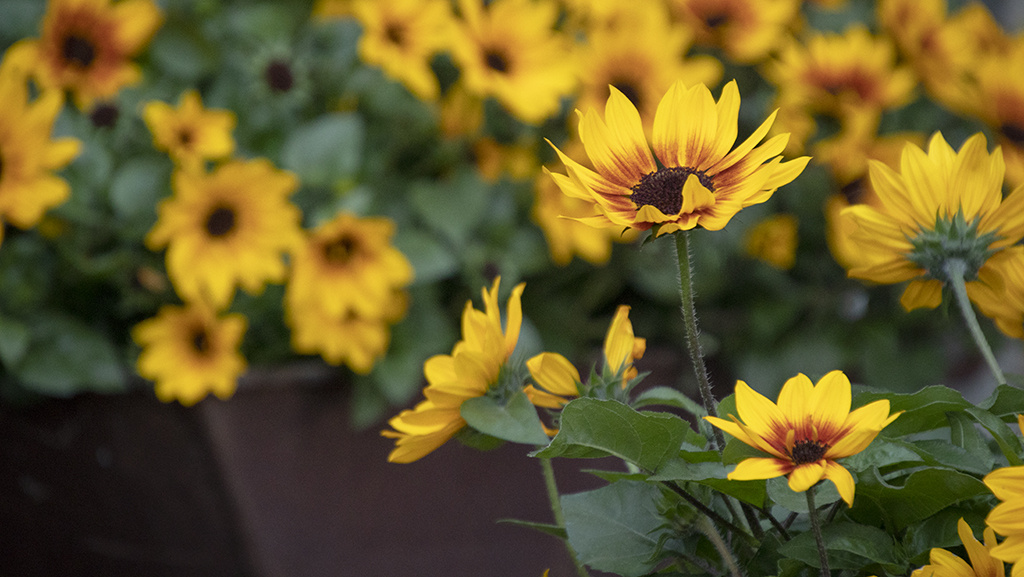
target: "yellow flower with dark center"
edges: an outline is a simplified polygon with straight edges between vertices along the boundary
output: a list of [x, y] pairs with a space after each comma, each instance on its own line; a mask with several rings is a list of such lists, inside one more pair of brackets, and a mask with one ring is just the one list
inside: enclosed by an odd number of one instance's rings
[[764, 219], [749, 229], [744, 236], [744, 247], [748, 255], [759, 259], [780, 270], [789, 270], [794, 266], [798, 241], [797, 233], [798, 225], [796, 217], [790, 214], [777, 214]]
[[567, 171], [566, 175], [550, 173], [565, 195], [589, 201], [600, 209], [601, 215], [577, 219], [593, 226], [648, 230], [655, 226], [655, 236], [699, 226], [711, 230], [721, 230], [740, 209], [766, 201], [777, 188], [792, 181], [805, 167], [809, 158], [803, 157], [783, 163], [780, 154], [787, 144], [788, 134], [777, 135], [758, 146], [772, 125], [774, 113], [748, 138], [735, 149], [740, 96], [734, 80], [725, 86], [717, 104], [704, 84], [689, 87], [678, 80], [661, 100], [655, 115], [652, 139], [654, 155], [648, 146], [639, 112], [626, 96], [613, 87], [602, 118], [592, 109], [580, 115], [579, 134], [594, 170], [587, 168], [555, 148]]
[[359, 57], [365, 62], [380, 67], [386, 75], [400, 82], [419, 98], [425, 100], [435, 101], [439, 94], [438, 81], [430, 66], [431, 58], [444, 48], [451, 33], [452, 15], [448, 2], [437, 0], [390, 0], [386, 2], [375, 0], [356, 0], [350, 9], [364, 28], [358, 46]]
[[[984, 482], [1001, 503], [995, 506], [985, 519], [988, 528], [1005, 537], [1002, 543], [991, 549], [991, 555], [997, 559], [1013, 564], [1012, 575], [1018, 577], [1024, 574], [1024, 465], [997, 469], [986, 476]], [[1024, 420], [1018, 415], [1018, 422], [1024, 431]]]
[[406, 294], [396, 290], [386, 317], [364, 317], [351, 312], [338, 316], [333, 315], [323, 309], [325, 302], [309, 301], [297, 304], [289, 303], [285, 311], [286, 321], [291, 329], [292, 349], [301, 354], [318, 354], [328, 363], [336, 366], [344, 364], [359, 374], [369, 374], [375, 364], [387, 351], [390, 341], [390, 326], [404, 315], [406, 310]]
[[132, 331], [133, 338], [142, 348], [137, 361], [137, 368], [140, 376], [154, 381], [156, 397], [165, 402], [176, 400], [187, 406], [194, 404], [211, 392], [223, 400], [232, 396], [236, 389], [238, 376], [246, 369], [246, 363], [238, 349], [247, 325], [245, 317], [239, 314], [217, 315], [214, 309], [205, 303], [198, 301], [181, 306], [168, 305], [161, 308], [157, 315], [136, 325]]
[[41, 219], [45, 211], [64, 202], [70, 194], [70, 187], [67, 182], [53, 173], [70, 163], [79, 153], [82, 144], [74, 138], [51, 139], [53, 124], [63, 105], [63, 97], [59, 91], [45, 90], [34, 100], [29, 99], [27, 75], [29, 64], [24, 57], [9, 50], [0, 63], [0, 220], [9, 222], [23, 229], [35, 226]]
[[989, 528], [984, 530], [984, 544], [978, 541], [974, 536], [969, 525], [961, 518], [958, 522], [958, 534], [967, 552], [970, 563], [943, 549], [933, 548], [930, 552], [929, 563], [911, 573], [911, 577], [1005, 577], [1005, 571], [1002, 561], [992, 556], [992, 551], [996, 544], [995, 533]]
[[199, 93], [194, 90], [188, 90], [182, 95], [176, 109], [161, 101], [151, 101], [144, 106], [142, 116], [152, 134], [155, 147], [168, 153], [173, 160], [185, 169], [196, 170], [203, 168], [206, 160], [224, 159], [233, 153], [235, 144], [231, 133], [235, 126], [236, 120], [234, 113], [228, 110], [204, 109]]
[[558, 112], [561, 98], [568, 95], [576, 85], [576, 76], [567, 38], [553, 28], [558, 16], [558, 6], [549, 0], [496, 0], [485, 7], [479, 0], [460, 0], [458, 5], [462, 19], [458, 23], [450, 48], [464, 78], [464, 85], [472, 93], [485, 97], [494, 97], [512, 114], [526, 123], [536, 124]]
[[396, 446], [387, 459], [391, 462], [406, 463], [417, 460], [441, 446], [467, 424], [460, 414], [461, 403], [469, 399], [485, 395], [497, 385], [509, 359], [516, 347], [522, 322], [521, 296], [525, 285], [520, 283], [512, 291], [507, 304], [506, 323], [503, 331], [498, 300], [500, 278], [495, 280], [490, 290], [483, 289], [484, 311], [474, 309], [471, 301], [467, 303], [462, 316], [462, 340], [455, 345], [451, 354], [431, 357], [424, 365], [424, 373], [428, 383], [423, 392], [426, 398], [412, 409], [403, 411], [388, 422], [393, 430], [381, 431], [383, 436], [396, 439]]
[[851, 384], [842, 371], [831, 371], [814, 384], [803, 373], [791, 378], [782, 386], [777, 405], [739, 380], [735, 389], [736, 408], [739, 418], [729, 414], [731, 421], [714, 417], [704, 417], [712, 424], [746, 444], [769, 454], [763, 458], [753, 457], [740, 462], [727, 478], [733, 480], [754, 480], [788, 476], [790, 490], [798, 492], [806, 491], [823, 479], [831, 480], [846, 503], [852, 507], [855, 490], [854, 477], [836, 460], [859, 453], [868, 446], [882, 429], [898, 417], [899, 413], [889, 415], [889, 400], [878, 400], [851, 412]]
[[128, 0], [112, 3], [108, 0], [50, 0], [42, 25], [41, 38], [20, 44], [30, 53], [35, 63], [33, 67], [35, 76], [42, 86], [71, 91], [78, 108], [88, 110], [96, 99], [109, 99], [114, 97], [122, 87], [137, 83], [141, 77], [140, 67], [130, 59], [144, 48], [161, 24], [163, 16], [159, 8], [150, 0]]
[[696, 33], [695, 41], [698, 46], [718, 48], [737, 63], [748, 64], [763, 61], [787, 35], [799, 12], [800, 0], [669, 0], [669, 5], [675, 17]]
[[166, 262], [169, 276], [178, 293], [186, 300], [204, 299], [220, 310], [229, 304], [238, 285], [251, 293], [259, 293], [266, 282], [280, 282], [286, 277], [284, 254], [301, 242], [300, 211], [288, 199], [298, 186], [298, 180], [292, 173], [276, 169], [266, 158], [247, 161], [230, 161], [209, 174], [177, 170], [172, 179], [173, 196], [160, 202], [158, 221], [146, 237], [146, 245], [153, 251], [167, 246]]
[[869, 172], [872, 186], [882, 206], [854, 205], [843, 210], [841, 217], [852, 221], [857, 226], [849, 238], [862, 250], [861, 262], [847, 271], [850, 277], [886, 284], [910, 281], [900, 301], [907, 310], [922, 307], [934, 308], [940, 304], [943, 286], [949, 279], [948, 265], [954, 260], [964, 265], [969, 294], [973, 283], [996, 287], [1002, 286], [1002, 279], [986, 263], [992, 255], [1024, 238], [1024, 186], [1019, 187], [1004, 200], [1002, 193], [1004, 162], [999, 148], [989, 155], [984, 136], [979, 133], [969, 139], [955, 152], [937, 132], [930, 140], [927, 153], [909, 142], [904, 148], [898, 173], [878, 161], [870, 161]]

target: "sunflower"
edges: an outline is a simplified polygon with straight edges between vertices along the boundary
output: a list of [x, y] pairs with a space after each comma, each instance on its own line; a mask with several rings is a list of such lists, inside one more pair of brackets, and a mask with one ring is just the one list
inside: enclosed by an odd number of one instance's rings
[[959, 557], [943, 549], [937, 548], [931, 549], [928, 564], [912, 572], [911, 577], [1005, 577], [1005, 570], [1002, 562], [992, 555], [992, 551], [996, 544], [995, 535], [991, 528], [986, 528], [984, 532], [984, 545], [976, 539], [969, 525], [961, 518], [958, 522], [958, 534], [968, 554], [969, 564]]
[[776, 214], [764, 219], [747, 230], [744, 236], [744, 249], [749, 256], [756, 258], [780, 270], [789, 270], [794, 266], [798, 241], [798, 225], [797, 218], [791, 214]]
[[740, 97], [734, 80], [725, 86], [717, 104], [704, 84], [688, 88], [678, 80], [662, 99], [655, 114], [652, 142], [660, 167], [648, 147], [639, 114], [627, 97], [612, 86], [603, 121], [593, 109], [580, 114], [579, 133], [587, 154], [596, 170], [590, 170], [555, 148], [567, 171], [567, 176], [549, 172], [565, 195], [586, 200], [600, 208], [601, 215], [577, 220], [598, 227], [633, 228], [639, 230], [655, 229], [655, 235], [700, 227], [719, 231], [740, 209], [766, 201], [778, 187], [790, 182], [800, 174], [809, 159], [805, 156], [783, 164], [778, 154], [786, 147], [788, 134], [777, 135], [758, 147], [774, 120], [774, 113], [745, 141], [730, 152], [736, 138]]
[[971, 112], [986, 123], [994, 132], [1005, 156], [1007, 181], [1013, 186], [1024, 184], [1024, 79], [1016, 74], [1008, 74], [1007, 70], [1020, 70], [1024, 63], [1024, 42], [1018, 42], [1015, 48], [1007, 54], [983, 59], [977, 67], [978, 84], [978, 94]]
[[239, 314], [229, 314], [218, 316], [212, 307], [200, 300], [180, 306], [167, 305], [161, 308], [156, 317], [143, 321], [132, 329], [133, 340], [143, 348], [136, 363], [140, 376], [154, 381], [156, 395], [161, 401], [168, 402], [175, 400], [186, 406], [192, 405], [211, 392], [225, 400], [235, 392], [238, 377], [246, 368], [246, 361], [237, 350], [247, 325], [245, 317]]
[[247, 161], [230, 161], [209, 174], [176, 171], [172, 179], [173, 196], [160, 202], [158, 221], [146, 237], [146, 245], [153, 251], [167, 246], [167, 269], [172, 282], [184, 299], [206, 299], [219, 310], [230, 303], [237, 284], [252, 294], [261, 291], [265, 282], [279, 282], [285, 279], [284, 253], [302, 241], [299, 227], [300, 211], [287, 199], [297, 187], [299, 181], [292, 173], [278, 170], [266, 158]]
[[163, 17], [159, 8], [150, 0], [126, 0], [112, 4], [109, 0], [50, 0], [42, 25], [42, 34], [38, 40], [23, 41], [21, 49], [26, 49], [34, 61], [34, 75], [42, 86], [70, 90], [79, 109], [88, 110], [96, 99], [109, 99], [115, 96], [123, 86], [137, 83], [141, 77], [140, 67], [129, 60], [144, 48], [161, 24]]
[[39, 222], [45, 211], [64, 202], [70, 194], [70, 187], [66, 181], [53, 174], [71, 162], [79, 153], [82, 144], [77, 139], [67, 138], [51, 139], [54, 122], [63, 105], [63, 95], [57, 90], [44, 90], [35, 100], [30, 100], [27, 79], [28, 66], [23, 53], [19, 55], [9, 50], [0, 63], [0, 218], [24, 229], [34, 226]]
[[852, 220], [856, 228], [849, 238], [862, 252], [862, 262], [847, 271], [850, 277], [886, 284], [910, 281], [900, 301], [907, 310], [922, 307], [934, 308], [941, 303], [943, 285], [951, 280], [949, 268], [953, 262], [963, 266], [969, 292], [973, 283], [995, 287], [1003, 285], [998, 274], [986, 263], [992, 255], [1024, 238], [1024, 186], [1019, 187], [1004, 200], [1002, 194], [1004, 163], [1000, 149], [989, 155], [984, 135], [979, 133], [969, 139], [955, 152], [937, 132], [930, 140], [927, 153], [909, 142], [903, 149], [899, 173], [877, 161], [870, 161], [869, 173], [872, 186], [882, 206], [854, 205], [843, 210], [840, 218]]
[[733, 480], [755, 480], [787, 476], [791, 490], [798, 492], [806, 491], [823, 479], [831, 479], [845, 503], [852, 507], [855, 489], [853, 476], [836, 460], [858, 453], [866, 448], [882, 429], [894, 420], [900, 413], [889, 415], [889, 400], [878, 400], [851, 412], [851, 384], [842, 371], [831, 371], [813, 385], [807, 376], [800, 374], [788, 380], [781, 389], [777, 405], [741, 381], [737, 382], [735, 390], [736, 408], [740, 418], [730, 415], [731, 421], [711, 416], [703, 417], [715, 426], [750, 446], [770, 454], [770, 457], [752, 457], [740, 462], [727, 478]]
[[391, 301], [387, 317], [364, 317], [351, 312], [341, 315], [333, 315], [323, 309], [324, 303], [313, 301], [296, 304], [289, 303], [286, 307], [285, 318], [291, 329], [292, 349], [301, 354], [318, 354], [328, 363], [335, 366], [344, 364], [358, 374], [368, 375], [375, 364], [387, 351], [390, 341], [390, 326], [406, 313], [406, 295], [397, 290]]
[[424, 365], [424, 373], [429, 385], [424, 390], [425, 399], [411, 409], [403, 411], [388, 422], [393, 430], [381, 431], [383, 436], [396, 439], [396, 446], [387, 459], [391, 462], [408, 463], [419, 459], [441, 446], [467, 424], [460, 414], [461, 404], [468, 399], [483, 396], [497, 386], [504, 370], [517, 344], [522, 321], [521, 295], [525, 284], [516, 285], [508, 299], [505, 329], [503, 331], [498, 300], [500, 278], [496, 278], [490, 290], [483, 289], [484, 312], [474, 309], [471, 301], [467, 303], [462, 316], [462, 340], [457, 343], [450, 355], [437, 355], [428, 359]]
[[[1006, 537], [999, 545], [991, 549], [991, 555], [1004, 562], [1013, 563], [1012, 576], [1017, 577], [1024, 575], [1024, 525], [1022, 513], [1024, 509], [1024, 466], [1003, 467], [989, 473], [983, 480], [995, 496], [1001, 502], [991, 510], [985, 521], [988, 528]], [[1024, 421], [1018, 415], [1018, 422], [1024, 431]]]
[[151, 101], [144, 106], [142, 116], [152, 134], [155, 147], [168, 153], [175, 162], [184, 168], [194, 170], [201, 168], [206, 160], [224, 159], [234, 152], [234, 141], [231, 134], [236, 122], [235, 114], [229, 110], [204, 109], [199, 94], [194, 90], [188, 90], [181, 97], [176, 109], [163, 102]]
[[696, 44], [703, 47], [720, 49], [732, 60], [741, 64], [750, 64], [762, 61], [787, 37], [789, 28], [793, 26], [800, 7], [800, 0], [669, 0], [668, 4], [675, 18], [694, 31]]
[[352, 6], [353, 13], [363, 27], [363, 32], [358, 44], [359, 57], [366, 63], [381, 67], [385, 74], [401, 83], [420, 99], [434, 101], [439, 96], [439, 86], [437, 78], [430, 65], [432, 57], [446, 46], [452, 23], [452, 13], [447, 1], [439, 0], [393, 0], [386, 2], [375, 0], [356, 0]]
[[484, 6], [479, 0], [459, 0], [458, 5], [462, 18], [458, 21], [450, 50], [464, 78], [465, 87], [472, 93], [484, 97], [494, 97], [514, 116], [526, 123], [536, 124], [560, 111], [562, 97], [570, 94], [577, 82], [567, 36], [553, 29], [559, 12], [557, 5], [550, 0], [496, 0]]

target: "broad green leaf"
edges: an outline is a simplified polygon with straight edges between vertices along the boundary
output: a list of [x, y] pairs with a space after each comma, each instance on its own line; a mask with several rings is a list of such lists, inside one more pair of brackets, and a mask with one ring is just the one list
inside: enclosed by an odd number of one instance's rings
[[931, 467], [918, 470], [905, 477], [903, 486], [891, 485], [881, 478], [876, 468], [861, 474], [857, 485], [854, 506], [849, 512], [850, 517], [865, 523], [877, 523], [880, 518], [895, 531], [900, 531], [910, 525], [921, 521], [958, 502], [988, 493], [987, 486], [974, 476], [949, 469]]
[[409, 202], [423, 221], [438, 234], [446, 237], [456, 246], [464, 245], [483, 218], [493, 200], [491, 188], [473, 172], [464, 171], [444, 181], [419, 181], [412, 184], [408, 194]]
[[5, 316], [0, 316], [0, 363], [7, 367], [11, 367], [21, 362], [28, 348], [30, 337], [29, 327], [21, 321]]
[[[800, 513], [807, 513], [809, 509], [807, 505], [807, 497], [805, 492], [796, 492], [789, 488], [787, 477], [779, 477], [766, 480], [766, 489], [767, 495], [773, 503], [793, 512]], [[841, 498], [834, 484], [827, 480], [822, 482], [814, 488], [815, 506], [820, 507], [836, 502]]]
[[1024, 413], [1024, 389], [1008, 385], [999, 385], [987, 399], [978, 404], [980, 408], [984, 409], [1005, 420], [1007, 419], [1016, 420], [1016, 415]]
[[125, 384], [126, 368], [119, 358], [112, 344], [101, 334], [72, 317], [56, 315], [40, 315], [38, 320], [31, 328], [31, 341], [22, 361], [10, 369], [16, 378], [27, 388], [46, 395], [66, 397], [85, 391], [93, 391], [110, 393], [123, 391]]
[[493, 397], [483, 396], [469, 399], [463, 402], [460, 408], [460, 413], [470, 427], [488, 435], [508, 441], [526, 444], [539, 445], [547, 444], [548, 440], [534, 406], [529, 400], [525, 393], [520, 391], [514, 395], [503, 405]]
[[435, 236], [430, 233], [407, 227], [400, 228], [394, 240], [394, 244], [409, 260], [415, 271], [413, 285], [422, 285], [427, 284], [450, 277], [458, 270], [459, 266], [458, 260], [451, 250], [447, 249]]
[[155, 207], [159, 199], [165, 195], [170, 178], [170, 172], [167, 162], [155, 157], [140, 157], [127, 160], [115, 173], [110, 184], [109, 195], [111, 205], [118, 216], [128, 221], [136, 221], [144, 223], [152, 223], [156, 217]]
[[940, 548], [947, 549], [961, 546], [961, 542], [957, 530], [958, 519], [963, 518], [974, 528], [980, 528], [984, 526], [984, 520], [988, 507], [982, 512], [958, 506], [954, 506], [943, 510], [927, 519], [908, 527], [902, 541], [906, 555], [913, 564], [919, 565], [927, 562], [931, 548]]
[[952, 411], [961, 411], [973, 406], [958, 392], [945, 386], [935, 385], [914, 393], [902, 394], [867, 392], [856, 395], [853, 406], [863, 406], [876, 400], [885, 399], [890, 400], [890, 413], [905, 411], [883, 430], [888, 437], [895, 437], [945, 427], [947, 423], [946, 413]]
[[637, 409], [653, 405], [672, 406], [683, 410], [699, 419], [707, 414], [706, 410], [697, 402], [687, 396], [677, 389], [669, 387], [659, 386], [647, 390], [638, 396], [631, 405]]
[[913, 445], [903, 441], [881, 437], [876, 437], [864, 450], [842, 460], [842, 464], [852, 471], [863, 471], [873, 467], [882, 468], [899, 463], [919, 463], [923, 460]]
[[994, 458], [988, 444], [982, 437], [976, 426], [975, 421], [965, 414], [958, 412], [951, 412], [946, 415], [950, 426], [950, 434], [952, 443], [984, 462], [987, 469], [990, 470], [994, 464]]
[[662, 498], [661, 490], [649, 483], [633, 481], [620, 481], [596, 490], [560, 497], [569, 541], [580, 561], [595, 569], [614, 573], [627, 577], [639, 577], [652, 571], [657, 563], [654, 558], [665, 521], [659, 514], [658, 508]]
[[650, 472], [656, 471], [669, 459], [678, 453], [687, 424], [677, 416], [663, 413], [641, 413], [617, 401], [585, 398], [571, 400], [562, 410], [560, 420], [560, 430], [549, 446], [532, 454], [541, 457], [595, 458], [613, 455]]
[[330, 113], [316, 118], [296, 128], [289, 133], [281, 152], [281, 161], [282, 167], [295, 172], [301, 179], [303, 184], [315, 186], [331, 186], [335, 181], [351, 177], [359, 168], [362, 158], [364, 131], [363, 121], [358, 115], [350, 113]]
[[928, 465], [945, 467], [980, 475], [984, 475], [991, 471], [994, 461], [991, 452], [986, 445], [983, 451], [970, 451], [946, 441], [934, 439], [917, 441], [912, 444]]
[[1020, 457], [1022, 450], [1020, 437], [1013, 431], [1000, 419], [988, 411], [975, 407], [970, 407], [965, 412], [972, 417], [990, 433], [992, 434], [1002, 453], [1012, 467], [1024, 464]]
[[[822, 527], [822, 535], [828, 554], [828, 558], [831, 569], [850, 570], [859, 570], [868, 564], [875, 563], [889, 565], [899, 563], [892, 537], [886, 532], [878, 528], [854, 523], [830, 523]], [[779, 547], [779, 552], [787, 557], [798, 560], [814, 568], [820, 568], [820, 559], [813, 532], [807, 531], [796, 536]]]

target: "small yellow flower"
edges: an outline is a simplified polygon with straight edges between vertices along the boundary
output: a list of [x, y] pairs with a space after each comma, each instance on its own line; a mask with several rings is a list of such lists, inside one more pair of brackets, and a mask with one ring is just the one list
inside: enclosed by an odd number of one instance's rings
[[853, 476], [836, 460], [858, 453], [866, 448], [882, 429], [898, 417], [899, 413], [889, 415], [889, 400], [878, 400], [851, 412], [851, 384], [842, 371], [832, 371], [820, 379], [816, 385], [802, 373], [786, 381], [775, 404], [740, 380], [735, 389], [736, 408], [740, 418], [730, 415], [731, 421], [709, 416], [705, 419], [744, 443], [772, 455], [764, 458], [749, 458], [739, 463], [727, 479], [738, 480], [768, 479], [787, 475], [790, 489], [797, 492], [806, 491], [823, 479], [831, 479], [845, 503], [852, 507], [855, 489]]
[[292, 348], [300, 354], [318, 354], [328, 363], [336, 366], [344, 364], [357, 374], [368, 375], [375, 364], [387, 351], [390, 341], [390, 326], [405, 314], [406, 307], [404, 293], [395, 292], [390, 311], [394, 316], [384, 318], [360, 316], [352, 312], [338, 316], [332, 315], [323, 309], [323, 303], [314, 301], [288, 306], [285, 311], [286, 321], [290, 327]]
[[686, 26], [695, 31], [697, 45], [721, 49], [733, 61], [743, 64], [751, 64], [764, 60], [786, 37], [799, 12], [800, 0], [670, 0], [669, 5], [675, 15]]
[[182, 95], [176, 108], [159, 101], [148, 102], [143, 109], [142, 116], [152, 134], [155, 147], [166, 152], [178, 164], [187, 170], [199, 170], [206, 160], [216, 160], [228, 157], [233, 153], [235, 145], [231, 134], [236, 122], [235, 114], [229, 110], [204, 109], [198, 91], [188, 90]]
[[461, 404], [468, 399], [483, 396], [498, 382], [502, 372], [516, 347], [522, 322], [521, 294], [526, 286], [522, 283], [514, 287], [507, 303], [506, 322], [503, 331], [498, 300], [500, 278], [496, 278], [490, 290], [483, 289], [484, 312], [474, 309], [471, 301], [467, 303], [462, 316], [462, 340], [455, 345], [451, 354], [431, 357], [424, 365], [424, 374], [428, 382], [423, 392], [426, 398], [412, 409], [403, 411], [388, 422], [393, 430], [382, 430], [382, 436], [396, 439], [396, 446], [387, 459], [391, 462], [408, 463], [419, 459], [441, 446], [467, 424], [460, 414]]
[[943, 549], [933, 548], [930, 552], [929, 563], [911, 573], [911, 577], [1005, 577], [1004, 563], [992, 555], [993, 549], [996, 545], [996, 537], [991, 528], [986, 528], [984, 532], [984, 545], [975, 538], [969, 525], [961, 518], [958, 522], [958, 533], [962, 543], [967, 551], [970, 564], [959, 557]]
[[744, 238], [744, 247], [748, 255], [759, 259], [780, 270], [788, 270], [792, 268], [795, 262], [796, 250], [798, 242], [797, 231], [798, 224], [795, 216], [790, 214], [778, 214], [769, 217], [756, 224], [747, 231]]
[[699, 226], [711, 230], [721, 230], [742, 208], [764, 202], [781, 186], [790, 182], [802, 172], [810, 158], [803, 157], [784, 163], [779, 155], [786, 146], [788, 134], [778, 135], [758, 146], [772, 125], [774, 113], [748, 138], [735, 149], [740, 98], [736, 82], [732, 81], [725, 86], [717, 104], [704, 84], [688, 87], [678, 80], [661, 100], [655, 115], [652, 140], [654, 155], [649, 148], [639, 113], [626, 96], [612, 86], [603, 120], [593, 109], [580, 114], [579, 135], [595, 171], [573, 160], [556, 148], [568, 174], [550, 173], [565, 195], [593, 203], [602, 212], [598, 216], [577, 219], [592, 226], [647, 230], [655, 228], [655, 236]]
[[214, 309], [205, 303], [198, 301], [181, 306], [163, 306], [156, 317], [140, 322], [132, 331], [133, 340], [143, 347], [136, 365], [140, 376], [155, 381], [155, 394], [161, 401], [168, 402], [175, 400], [186, 406], [194, 404], [211, 392], [223, 400], [232, 396], [237, 386], [237, 378], [246, 368], [246, 361], [237, 351], [247, 324], [245, 317], [239, 314], [217, 315]]

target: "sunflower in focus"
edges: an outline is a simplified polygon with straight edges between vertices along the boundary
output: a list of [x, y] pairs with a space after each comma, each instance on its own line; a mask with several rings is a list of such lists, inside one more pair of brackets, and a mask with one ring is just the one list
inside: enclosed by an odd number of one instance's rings
[[34, 62], [33, 69], [35, 78], [44, 87], [71, 91], [75, 102], [81, 110], [88, 110], [96, 99], [111, 99], [125, 86], [137, 83], [141, 77], [140, 66], [129, 60], [145, 47], [162, 22], [163, 16], [157, 5], [150, 0], [124, 0], [112, 4], [109, 0], [50, 0], [43, 20], [41, 37], [37, 40], [24, 41], [15, 46], [20, 50], [24, 49]]
[[462, 340], [457, 343], [450, 354], [431, 357], [424, 365], [424, 374], [429, 384], [423, 389], [425, 399], [411, 409], [403, 411], [388, 422], [392, 429], [381, 432], [384, 437], [396, 439], [396, 445], [388, 458], [389, 462], [408, 463], [419, 459], [441, 446], [467, 424], [460, 414], [461, 403], [469, 399], [485, 395], [498, 385], [506, 366], [516, 347], [522, 322], [521, 297], [525, 284], [515, 286], [508, 300], [505, 327], [503, 331], [498, 300], [500, 278], [496, 278], [490, 290], [483, 288], [484, 311], [474, 309], [471, 301], [467, 303], [462, 316]]
[[740, 462], [728, 476], [729, 480], [754, 480], [788, 476], [790, 490], [803, 493], [823, 479], [831, 480], [848, 506], [852, 506], [855, 490], [854, 477], [836, 460], [856, 454], [865, 449], [882, 429], [898, 417], [900, 413], [890, 415], [889, 400], [878, 400], [851, 412], [851, 384], [842, 371], [831, 371], [814, 384], [802, 373], [786, 381], [775, 404], [742, 381], [738, 381], [735, 388], [736, 409], [740, 418], [729, 414], [730, 420], [709, 416], [703, 417], [720, 429], [748, 445], [767, 453], [769, 457], [752, 457]]
[[259, 293], [266, 282], [280, 282], [286, 277], [284, 254], [301, 241], [299, 209], [288, 200], [299, 184], [293, 173], [276, 169], [266, 158], [247, 161], [229, 161], [208, 174], [177, 171], [172, 178], [173, 197], [161, 201], [158, 207], [158, 221], [146, 236], [146, 244], [152, 251], [167, 247], [166, 259], [169, 276], [179, 295], [188, 300], [205, 299], [219, 310], [230, 304], [237, 284], [250, 293]]
[[[1012, 576], [1019, 577], [1024, 573], [1024, 516], [1024, 466], [998, 468], [982, 479], [995, 496], [1001, 502], [990, 511], [985, 521], [988, 528], [1005, 537], [1001, 543], [990, 550], [992, 557], [1013, 564]], [[1024, 420], [1018, 415], [1018, 423], [1024, 431]]]
[[986, 528], [984, 532], [984, 545], [976, 539], [969, 525], [961, 518], [958, 522], [958, 534], [967, 552], [970, 563], [943, 549], [936, 548], [931, 549], [929, 556], [929, 563], [913, 572], [910, 577], [1006, 577], [1003, 562], [992, 556], [992, 550], [996, 545], [995, 535], [991, 528]]
[[247, 368], [245, 360], [238, 351], [239, 346], [247, 325], [245, 317], [239, 314], [218, 315], [214, 309], [201, 300], [180, 306], [167, 305], [161, 308], [156, 317], [144, 321], [133, 327], [132, 336], [136, 343], [142, 347], [137, 363], [138, 372], [143, 377], [154, 381], [156, 396], [163, 402], [177, 401], [186, 406], [193, 405], [211, 392], [222, 399], [230, 398], [236, 389], [238, 376]]
[[695, 32], [695, 42], [698, 46], [721, 49], [729, 59], [741, 64], [751, 64], [762, 61], [786, 38], [788, 31], [794, 24], [800, 8], [801, 0], [667, 0], [674, 17], [683, 24]]
[[231, 133], [235, 126], [236, 120], [234, 113], [228, 110], [205, 109], [197, 90], [188, 90], [182, 95], [176, 109], [161, 101], [148, 102], [143, 109], [142, 116], [153, 137], [155, 147], [159, 150], [166, 151], [176, 164], [188, 170], [198, 170], [203, 167], [206, 160], [216, 160], [228, 157], [233, 153], [235, 144]]
[[69, 164], [78, 154], [81, 148], [81, 142], [72, 138], [51, 139], [54, 122], [63, 105], [63, 95], [57, 90], [44, 90], [35, 100], [30, 100], [27, 76], [29, 64], [23, 52], [20, 56], [9, 49], [0, 63], [0, 219], [25, 229], [35, 226], [42, 219], [44, 212], [64, 202], [70, 194], [70, 187], [67, 182], [53, 173]]
[[789, 183], [801, 173], [810, 158], [804, 157], [783, 163], [780, 154], [787, 145], [788, 134], [779, 134], [758, 146], [772, 125], [774, 113], [748, 138], [735, 149], [740, 96], [734, 80], [726, 85], [717, 104], [704, 84], [688, 88], [678, 80], [661, 100], [656, 111], [652, 134], [653, 156], [648, 146], [639, 112], [626, 96], [613, 87], [602, 119], [594, 109], [580, 115], [579, 134], [594, 171], [556, 150], [567, 171], [565, 175], [549, 172], [565, 195], [589, 201], [602, 212], [597, 216], [577, 219], [592, 226], [654, 230], [655, 236], [699, 226], [711, 230], [721, 230], [740, 209], [766, 201], [779, 186]]
[[576, 76], [568, 38], [554, 28], [558, 14], [558, 6], [550, 0], [496, 0], [485, 5], [478, 0], [458, 0], [460, 15], [450, 47], [453, 58], [459, 66], [467, 91], [482, 97], [494, 97], [514, 116], [527, 124], [536, 124], [559, 112], [562, 97], [569, 95], [576, 85]]
[[1005, 165], [999, 147], [990, 155], [983, 135], [979, 133], [968, 139], [958, 152], [952, 149], [939, 132], [930, 139], [927, 152], [910, 143], [903, 148], [899, 173], [877, 161], [870, 161], [870, 180], [881, 206], [853, 205], [843, 210], [841, 218], [851, 220], [855, 229], [849, 236], [862, 252], [860, 263], [848, 270], [849, 277], [885, 284], [910, 281], [900, 300], [906, 311], [921, 307], [934, 308], [941, 303], [943, 286], [950, 281], [950, 265], [962, 266], [969, 294], [986, 288], [997, 289], [1003, 286], [1001, 276], [987, 264], [992, 255], [1024, 238], [1024, 186], [1019, 187], [1004, 200], [1001, 192]]
[[438, 81], [430, 65], [431, 59], [445, 47], [451, 32], [452, 16], [448, 2], [441, 0], [392, 0], [385, 2], [374, 0], [354, 0], [351, 10], [364, 29], [358, 45], [359, 56], [366, 63], [380, 67], [386, 75], [400, 82], [421, 100], [435, 101], [439, 94]]

